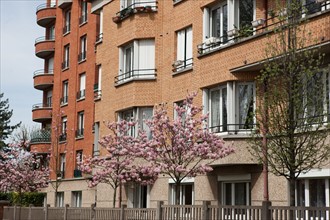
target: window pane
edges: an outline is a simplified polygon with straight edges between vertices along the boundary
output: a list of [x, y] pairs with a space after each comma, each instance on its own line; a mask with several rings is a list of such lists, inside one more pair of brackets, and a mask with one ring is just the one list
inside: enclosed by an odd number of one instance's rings
[[183, 187], [184, 189], [184, 193], [183, 191], [184, 200], [183, 198], [184, 204], [182, 205], [192, 205], [193, 203], [193, 185], [184, 185]]
[[224, 5], [222, 8], [222, 31], [223, 41], [226, 42], [227, 40], [228, 23], [228, 9], [227, 5]]
[[253, 10], [254, 0], [247, 0], [243, 1], [239, 1], [239, 28], [242, 29], [240, 28], [248, 26], [250, 27], [253, 20]]
[[235, 183], [235, 204], [233, 205], [247, 205], [247, 199], [246, 184], [248, 183]]
[[254, 107], [253, 106], [253, 85], [251, 84], [246, 84], [244, 85], [239, 85], [238, 89], [239, 101], [239, 125], [240, 129], [247, 129], [252, 128], [253, 118]]
[[232, 205], [232, 183], [225, 183], [224, 186], [224, 191], [225, 199], [224, 203], [225, 201], [224, 205]]
[[305, 181], [304, 179], [302, 180], [298, 180], [297, 183], [297, 205], [300, 206], [305, 206]]
[[212, 18], [212, 32], [211, 36], [214, 37], [220, 37], [220, 8], [215, 8], [217, 9], [212, 10], [211, 14]]
[[313, 207], [325, 207], [325, 180], [323, 179], [310, 179], [309, 182], [309, 188], [310, 202], [310, 206]]
[[219, 131], [220, 121], [220, 90], [215, 90], [211, 91], [211, 120], [210, 127], [215, 129], [212, 129], [212, 131]]
[[222, 91], [222, 131], [227, 131], [227, 88], [223, 88]]

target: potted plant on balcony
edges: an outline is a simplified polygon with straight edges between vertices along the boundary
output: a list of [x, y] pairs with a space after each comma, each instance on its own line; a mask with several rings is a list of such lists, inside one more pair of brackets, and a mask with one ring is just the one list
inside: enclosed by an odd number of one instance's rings
[[265, 21], [265, 19], [258, 19], [251, 22], [251, 23], [254, 28], [258, 28], [256, 27], [260, 26], [264, 25]]
[[238, 35], [238, 30], [235, 26], [235, 28], [228, 31], [227, 32], [228, 37], [233, 37], [237, 35]]
[[151, 12], [152, 10], [152, 6], [148, 5], [144, 7], [146, 12]]

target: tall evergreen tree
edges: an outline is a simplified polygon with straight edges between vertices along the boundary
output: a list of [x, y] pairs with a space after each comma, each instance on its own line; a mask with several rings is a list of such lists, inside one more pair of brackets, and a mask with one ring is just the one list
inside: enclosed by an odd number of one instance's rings
[[15, 125], [10, 125], [10, 120], [13, 114], [13, 110], [11, 109], [9, 109], [9, 101], [8, 99], [4, 99], [4, 94], [2, 93], [0, 93], [0, 149], [2, 149], [6, 145], [4, 141], [10, 136], [14, 129], [15, 129], [20, 126], [21, 123], [19, 123]]

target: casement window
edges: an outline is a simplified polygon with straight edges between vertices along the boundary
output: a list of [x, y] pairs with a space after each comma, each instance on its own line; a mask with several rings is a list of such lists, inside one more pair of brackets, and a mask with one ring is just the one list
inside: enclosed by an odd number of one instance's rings
[[137, 120], [138, 120], [138, 122], [135, 127], [131, 127], [126, 135], [132, 136], [135, 137], [137, 136], [138, 129], [144, 130], [145, 131], [148, 138], [149, 139], [151, 139], [151, 132], [145, 121], [146, 120], [151, 119], [153, 115], [153, 108], [151, 107], [141, 107], [137, 108], [133, 108], [119, 113], [119, 119], [121, 120], [125, 120], [129, 122], [133, 122]]
[[252, 26], [251, 22], [255, 19], [255, 11], [256, 5], [255, 0], [248, 0], [244, 1], [234, 0], [227, 0], [220, 3], [214, 4], [204, 8], [203, 14], [203, 37], [205, 46], [208, 47], [218, 45], [226, 44], [228, 40], [227, 32], [235, 28], [242, 29], [251, 29], [252, 31]]
[[53, 25], [48, 29], [49, 39], [50, 40], [55, 40], [55, 25]]
[[187, 27], [187, 28], [177, 31], [177, 54], [176, 61], [173, 63], [174, 71], [180, 71], [180, 70], [192, 67], [193, 63], [193, 54], [192, 49], [193, 51], [192, 40], [192, 27]]
[[85, 98], [85, 94], [86, 80], [86, 74], [84, 73], [82, 74], [80, 74], [79, 77], [79, 91], [77, 93], [77, 98], [78, 100], [81, 99]]
[[76, 132], [76, 136], [77, 138], [85, 136], [84, 135], [84, 111], [80, 112], [79, 111], [77, 118], [78, 123], [77, 126], [78, 128]]
[[103, 36], [103, 9], [100, 9], [99, 13], [97, 17], [97, 30], [96, 43], [98, 43], [102, 42]]
[[119, 2], [121, 3], [120, 6], [121, 11], [123, 9], [132, 8], [149, 6], [154, 7], [156, 6], [156, 1], [154, 0], [122, 0]]
[[[176, 205], [193, 205], [194, 203], [194, 184], [193, 182], [191, 183], [182, 183], [180, 184], [179, 193], [179, 204]], [[175, 205], [176, 203], [176, 185], [173, 183], [172, 182], [169, 186], [170, 190], [170, 199], [169, 197], [170, 204]]]
[[219, 193], [218, 198], [221, 204], [224, 205], [231, 205], [235, 206], [240, 205], [250, 205], [251, 203], [251, 174], [240, 174], [236, 175], [222, 175], [218, 176], [218, 185]]
[[255, 120], [255, 82], [228, 82], [227, 84], [218, 86], [210, 89], [205, 89], [203, 93], [204, 107], [203, 112], [209, 114], [209, 118], [208, 123], [209, 129], [213, 132], [232, 132], [236, 133], [242, 131], [250, 130], [254, 128]]
[[81, 11], [80, 15], [79, 22], [81, 24], [83, 24], [87, 22], [88, 11], [88, 8], [87, 1], [83, 0], [81, 1], [80, 2]]
[[96, 70], [96, 75], [95, 73], [96, 79], [95, 77], [94, 92], [94, 99], [99, 99], [101, 98], [101, 94], [102, 84], [101, 86], [102, 78], [102, 67], [101, 65], [97, 65]]
[[94, 137], [93, 152], [93, 156], [95, 156], [99, 155], [99, 147], [100, 131], [100, 122], [95, 122], [94, 125]]
[[57, 202], [56, 207], [64, 207], [64, 192], [57, 192], [55, 196], [56, 196], [56, 200]]
[[302, 173], [298, 178], [296, 187], [295, 191], [296, 201], [296, 206], [317, 207], [329, 207], [330, 203], [330, 168], [323, 168], [321, 169], [312, 169], [306, 173]]
[[149, 192], [150, 190], [148, 186], [139, 184], [137, 183], [130, 183], [132, 184], [128, 185], [127, 189], [128, 201], [127, 199], [128, 204], [127, 204], [129, 208], [148, 208], [149, 206]]
[[64, 81], [63, 80], [62, 87], [62, 92], [61, 105], [64, 105], [68, 103], [69, 86], [69, 84], [68, 80]]
[[67, 132], [67, 118], [65, 115], [63, 118], [62, 116], [61, 125], [61, 134], [59, 138], [60, 138], [60, 141], [64, 141], [66, 140]]
[[76, 161], [76, 166], [74, 167], [78, 170], [80, 170], [79, 165], [78, 167], [78, 163], [81, 163], [83, 159], [83, 150], [77, 150], [76, 153], [76, 159], [75, 157]]
[[81, 37], [80, 40], [80, 52], [78, 56], [78, 62], [82, 62], [82, 61], [86, 60], [87, 50], [87, 36], [85, 35]]
[[72, 191], [72, 207], [82, 207], [82, 191]]
[[62, 63], [62, 70], [69, 68], [70, 54], [70, 45], [68, 44], [64, 46], [63, 62]]
[[120, 47], [119, 54], [120, 58], [119, 61], [119, 75], [116, 79], [116, 84], [135, 79], [155, 79], [155, 43], [153, 39], [147, 39], [145, 40], [136, 40], [133, 42], [124, 46]]
[[58, 173], [58, 178], [65, 178], [66, 161], [66, 155], [65, 153], [61, 153], [60, 156], [60, 173]]
[[70, 28], [71, 18], [71, 9], [68, 10], [63, 13], [65, 13], [64, 16], [64, 21], [63, 34], [66, 34], [70, 32], [71, 26]]
[[52, 90], [48, 90], [50, 91], [47, 91], [46, 97], [47, 95], [46, 100], [46, 106], [48, 107], [52, 107]]
[[53, 73], [54, 65], [54, 57], [50, 57], [47, 61], [47, 70], [44, 72], [51, 74]]

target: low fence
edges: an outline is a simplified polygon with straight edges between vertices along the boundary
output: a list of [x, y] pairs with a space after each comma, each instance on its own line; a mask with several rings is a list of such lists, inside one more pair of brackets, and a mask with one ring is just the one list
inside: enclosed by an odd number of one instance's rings
[[66, 206], [61, 208], [55, 207], [4, 207], [4, 213], [3, 220], [330, 220], [330, 207], [284, 207], [264, 205], [262, 206], [213, 206], [208, 202], [204, 202], [203, 205], [185, 205], [181, 206], [169, 205], [164, 205], [159, 201], [156, 208], [139, 209], [133, 208], [127, 208], [123, 206], [120, 208], [99, 208], [95, 207], [87, 208], [75, 208]]

